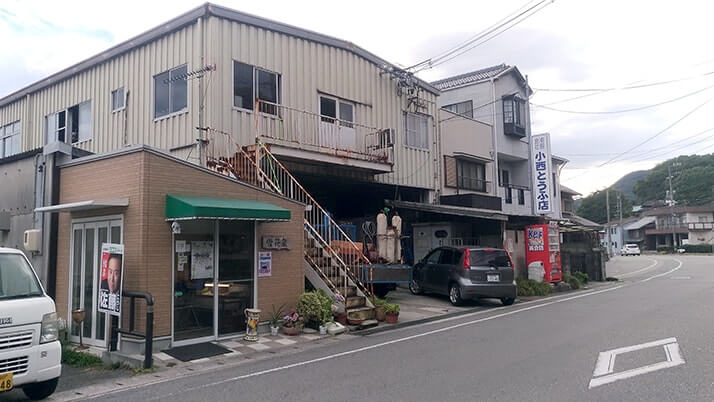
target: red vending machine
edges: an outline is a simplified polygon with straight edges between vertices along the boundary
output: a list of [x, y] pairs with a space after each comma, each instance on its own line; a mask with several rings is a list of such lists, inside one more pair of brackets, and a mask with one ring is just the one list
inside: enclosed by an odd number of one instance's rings
[[549, 224], [543, 224], [527, 226], [526, 231], [527, 246], [526, 251], [526, 263], [529, 268], [533, 262], [542, 262], [545, 273], [543, 281], [555, 283], [562, 281], [562, 273], [560, 253], [560, 239], [558, 227], [556, 221]]

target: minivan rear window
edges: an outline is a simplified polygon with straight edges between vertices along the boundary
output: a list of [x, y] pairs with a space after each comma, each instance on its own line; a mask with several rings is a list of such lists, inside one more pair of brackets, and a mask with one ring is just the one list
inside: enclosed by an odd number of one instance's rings
[[469, 264], [472, 266], [483, 266], [510, 267], [511, 265], [507, 253], [503, 250], [470, 250], [470, 255]]
[[23, 256], [18, 254], [0, 254], [0, 300], [17, 299], [21, 298], [43, 296], [42, 290], [32, 269]]

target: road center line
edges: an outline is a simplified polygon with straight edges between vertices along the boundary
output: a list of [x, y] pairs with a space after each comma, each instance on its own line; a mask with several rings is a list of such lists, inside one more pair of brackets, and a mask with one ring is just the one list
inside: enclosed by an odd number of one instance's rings
[[683, 263], [682, 261], [675, 258], [673, 258], [673, 260], [678, 262], [678, 265], [674, 268], [666, 272], [655, 275], [642, 280], [639, 282], [647, 282], [653, 279], [661, 277], [672, 273], [678, 270], [682, 267]]
[[620, 275], [619, 274], [619, 278], [623, 278], [631, 276], [641, 272], [646, 271], [650, 269], [658, 264], [658, 260], [647, 259], [653, 263], [639, 270]]

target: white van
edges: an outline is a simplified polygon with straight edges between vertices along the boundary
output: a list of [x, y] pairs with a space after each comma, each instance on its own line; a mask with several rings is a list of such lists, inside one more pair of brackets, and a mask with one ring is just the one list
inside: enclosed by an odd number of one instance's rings
[[45, 398], [55, 392], [61, 372], [61, 347], [58, 337], [58, 321], [54, 301], [47, 296], [39, 280], [26, 257], [20, 250], [4, 248], [0, 248], [0, 400], [3, 393], [15, 387], [21, 388], [27, 397], [34, 400]]

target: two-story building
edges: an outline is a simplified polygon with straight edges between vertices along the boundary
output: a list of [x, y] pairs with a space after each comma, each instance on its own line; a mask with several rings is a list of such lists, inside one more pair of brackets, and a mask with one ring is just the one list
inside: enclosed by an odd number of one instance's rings
[[[79, 294], [94, 295], [98, 278], [92, 258], [74, 258], [72, 253], [90, 249], [79, 239], [90, 230], [95, 241], [101, 228], [129, 233], [123, 225], [137, 215], [131, 196], [117, 196], [111, 176], [91, 167], [107, 167], [101, 160], [118, 160], [117, 151], [146, 147], [148, 153], [220, 171], [234, 179], [304, 204], [309, 244], [333, 256], [294, 269], [327, 270], [320, 262], [340, 260], [342, 277], [360, 261], [361, 251], [353, 242], [361, 230], [346, 235], [341, 225], [377, 213], [387, 199], [428, 205], [436, 201], [441, 185], [437, 88], [351, 42], [207, 3], [144, 33], [0, 99], [1, 165], [3, 171], [23, 173], [0, 177], [0, 187], [21, 193], [0, 205], [0, 244], [22, 248], [26, 230], [38, 230], [31, 236], [43, 239], [32, 254], [46, 286], [58, 295], [60, 315], [87, 303]], [[68, 194], [81, 188], [82, 175], [93, 174], [105, 180], [112, 198], [96, 191]], [[67, 175], [60, 184], [60, 169], [69, 173], [75, 157], [96, 154], [80, 176]], [[206, 191], [178, 180], [170, 195], [207, 196]], [[186, 223], [183, 231], [219, 241], [221, 232], [193, 233], [210, 227]], [[231, 230], [248, 230], [244, 238], [258, 242], [255, 233], [263, 222]], [[252, 190], [223, 191], [217, 188], [215, 196], [241, 194], [256, 198]], [[167, 214], [162, 236], [170, 234], [176, 217]], [[126, 247], [127, 261], [138, 261], [139, 248]], [[352, 294], [359, 283], [352, 275], [342, 290]], [[149, 181], [132, 181], [138, 192], [148, 192]], [[328, 282], [334, 270], [311, 276]], [[150, 177], [160, 174], [143, 164], [140, 171]], [[68, 285], [77, 275], [85, 275], [78, 288]], [[142, 291], [145, 282], [130, 282]], [[215, 252], [216, 264], [220, 264], [220, 249]], [[113, 236], [111, 241], [122, 242], [122, 236]], [[344, 253], [342, 259], [336, 258], [337, 249]], [[166, 282], [166, 290], [179, 283]], [[347, 251], [332, 244], [337, 240]], [[261, 299], [254, 295], [252, 307]], [[61, 229], [81, 227], [80, 231]], [[175, 331], [167, 326], [161, 331]]]
[[702, 205], [700, 206], [682, 206], [655, 208], [647, 210], [642, 214], [653, 220], [652, 224], [645, 229], [645, 242], [648, 248], [654, 250], [658, 246], [680, 246], [684, 244], [714, 244], [714, 205]]

